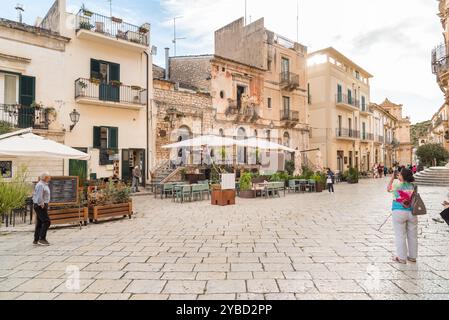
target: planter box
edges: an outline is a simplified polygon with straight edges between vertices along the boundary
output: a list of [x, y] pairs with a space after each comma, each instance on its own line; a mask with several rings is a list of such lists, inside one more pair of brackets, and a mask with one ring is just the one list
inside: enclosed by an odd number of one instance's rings
[[102, 206], [95, 206], [89, 208], [89, 219], [92, 221], [97, 222], [101, 219], [106, 219], [116, 217], [129, 217], [130, 220], [133, 213], [132, 208], [132, 202], [127, 203]]
[[82, 209], [76, 208], [56, 208], [52, 209], [51, 206], [48, 211], [49, 217], [52, 225], [68, 224], [73, 223], [82, 224], [87, 225], [88, 219], [88, 208], [80, 208]]
[[255, 190], [249, 190], [247, 191], [240, 191], [239, 193], [239, 197], [245, 199], [252, 199], [256, 198], [256, 194]]
[[211, 200], [211, 204], [214, 205], [222, 206], [235, 205], [236, 194], [235, 190], [214, 190], [212, 191]]
[[316, 183], [316, 192], [318, 193], [322, 193], [324, 189], [325, 188], [323, 184], [319, 183]]

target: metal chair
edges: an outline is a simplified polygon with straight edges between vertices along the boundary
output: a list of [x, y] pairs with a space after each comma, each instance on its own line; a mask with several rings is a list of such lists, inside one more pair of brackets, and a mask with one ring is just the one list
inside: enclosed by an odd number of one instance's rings
[[308, 181], [308, 186], [309, 192], [316, 192], [316, 180], [315, 180], [312, 179]]
[[161, 188], [161, 199], [163, 199], [165, 194], [165, 198], [169, 198], [168, 197], [169, 194], [172, 198], [173, 197], [173, 193], [174, 185], [172, 184], [163, 184]]

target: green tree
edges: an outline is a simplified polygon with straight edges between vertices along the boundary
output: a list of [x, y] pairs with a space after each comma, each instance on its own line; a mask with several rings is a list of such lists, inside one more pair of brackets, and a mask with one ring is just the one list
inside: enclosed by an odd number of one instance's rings
[[11, 123], [9, 123], [5, 121], [0, 121], [0, 135], [3, 134], [5, 134], [11, 132], [13, 129], [10, 124]]
[[449, 160], [449, 152], [442, 146], [438, 144], [427, 144], [419, 147], [416, 154], [421, 163], [425, 166], [432, 166], [445, 165]]

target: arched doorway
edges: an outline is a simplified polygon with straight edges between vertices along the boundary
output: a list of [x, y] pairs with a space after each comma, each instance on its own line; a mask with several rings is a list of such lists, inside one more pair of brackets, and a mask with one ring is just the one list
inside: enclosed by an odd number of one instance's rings
[[[241, 146], [237, 147], [237, 160], [238, 164], [247, 164], [248, 161], [247, 156], [247, 147], [239, 147]], [[246, 130], [243, 128], [239, 128], [237, 132], [237, 140], [242, 141], [247, 139]]]
[[[192, 148], [186, 147], [182, 148], [177, 149], [177, 162], [180, 166], [184, 166], [191, 163], [190, 159], [191, 149]], [[192, 138], [192, 134], [190, 128], [186, 126], [182, 126], [176, 131], [177, 142], [181, 142]]]

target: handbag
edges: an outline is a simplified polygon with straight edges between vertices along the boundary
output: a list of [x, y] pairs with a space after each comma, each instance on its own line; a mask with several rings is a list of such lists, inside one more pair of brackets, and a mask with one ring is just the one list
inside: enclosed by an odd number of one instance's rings
[[418, 188], [416, 185], [415, 188], [414, 192], [412, 196], [412, 212], [413, 216], [420, 216], [427, 215], [427, 209], [423, 200], [422, 199], [422, 198], [418, 192]]

